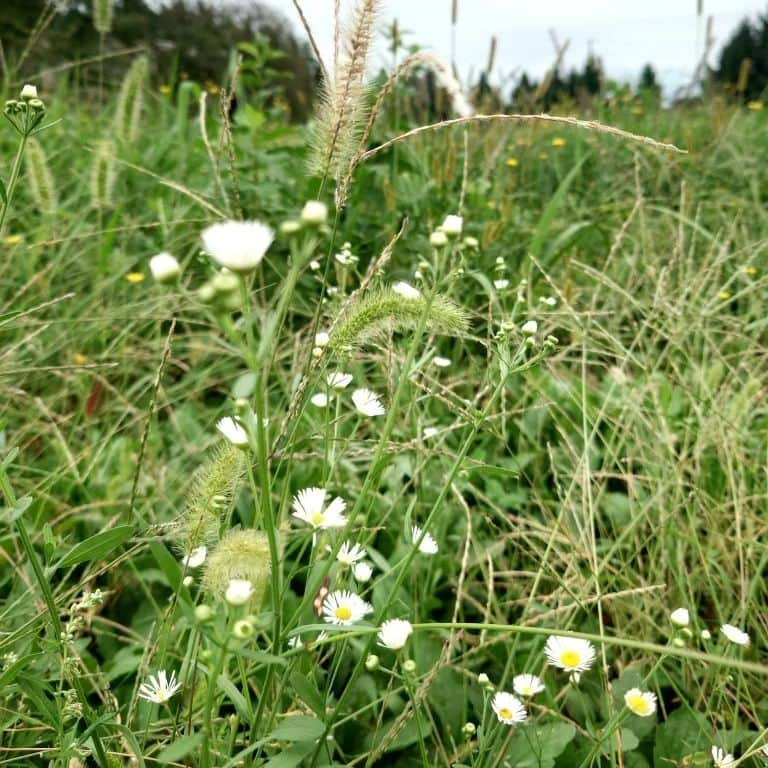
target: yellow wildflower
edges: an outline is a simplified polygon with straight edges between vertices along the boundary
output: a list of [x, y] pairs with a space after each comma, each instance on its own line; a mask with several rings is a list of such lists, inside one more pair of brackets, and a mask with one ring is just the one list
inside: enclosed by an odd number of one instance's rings
[[757, 101], [750, 101], [747, 105], [747, 109], [754, 111], [758, 111], [763, 109], [763, 102], [755, 100]]
[[170, 85], [164, 84], [162, 85], [161, 85], [159, 89], [161, 94], [167, 95], [171, 93], [171, 89]]
[[145, 277], [143, 273], [139, 272], [130, 272], [125, 275], [126, 280], [131, 283], [139, 283], [143, 281]]
[[551, 142], [552, 147], [557, 148], [563, 148], [566, 144], [566, 140], [561, 137], [554, 137]]
[[15, 245], [19, 244], [22, 240], [22, 235], [7, 235], [4, 240], [5, 244], [10, 245]]
[[749, 276], [755, 276], [758, 272], [757, 268], [751, 265], [747, 265], [743, 267], [741, 271], [745, 274]]
[[518, 166], [518, 162], [517, 158], [513, 157], [511, 157], [506, 160], [506, 165], [510, 167], [516, 167]]
[[74, 361], [76, 365], [83, 365], [86, 363], [87, 359], [82, 353], [78, 352], [74, 354]]
[[731, 291], [723, 290], [719, 292], [718, 297], [722, 300], [724, 301], [730, 299], [732, 295], [730, 292]]
[[538, 159], [544, 161], [548, 160], [549, 156], [547, 152], [542, 152], [538, 155]]

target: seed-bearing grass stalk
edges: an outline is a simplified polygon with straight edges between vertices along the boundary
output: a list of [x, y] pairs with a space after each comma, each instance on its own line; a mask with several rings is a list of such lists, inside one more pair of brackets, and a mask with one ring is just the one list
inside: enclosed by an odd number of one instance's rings
[[115, 146], [114, 142], [108, 139], [102, 139], [97, 142], [89, 175], [90, 187], [91, 205], [95, 208], [101, 209], [111, 206], [113, 202], [113, 193], [116, 180]]
[[139, 137], [144, 100], [144, 86], [148, 70], [148, 57], [144, 55], [134, 60], [124, 78], [119, 92], [114, 120], [114, 132], [120, 142], [132, 144]]
[[28, 172], [26, 177], [29, 185], [30, 192], [39, 210], [45, 213], [50, 213], [56, 210], [57, 204], [57, 197], [53, 177], [44, 151], [37, 139], [30, 137], [27, 144], [25, 160]]
[[93, 0], [92, 7], [93, 23], [95, 28], [99, 35], [99, 87], [98, 94], [99, 102], [103, 102], [103, 84], [104, 74], [103, 70], [104, 50], [104, 43], [106, 35], [108, 35], [112, 28], [113, 12], [113, 0]]

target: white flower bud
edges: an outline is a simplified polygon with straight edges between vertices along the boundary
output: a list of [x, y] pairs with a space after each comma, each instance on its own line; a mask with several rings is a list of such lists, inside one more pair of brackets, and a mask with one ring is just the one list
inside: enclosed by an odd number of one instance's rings
[[445, 218], [441, 228], [448, 237], [458, 237], [461, 235], [463, 227], [463, 217], [456, 215], [447, 215]]
[[521, 331], [525, 334], [531, 335], [536, 334], [538, 329], [538, 323], [534, 320], [527, 320], [521, 327]]
[[326, 205], [319, 201], [309, 201], [305, 204], [301, 214], [301, 219], [303, 223], [310, 225], [321, 225], [327, 220], [328, 212]]
[[679, 608], [670, 613], [670, 621], [675, 625], [679, 627], [688, 627], [690, 620], [689, 611], [685, 608]]
[[36, 86], [29, 84], [25, 84], [21, 91], [20, 98], [26, 100], [38, 98], [38, 94]]
[[243, 579], [231, 579], [227, 587], [225, 594], [225, 599], [230, 605], [237, 606], [245, 604], [251, 597], [253, 593], [253, 585], [249, 580]]
[[447, 245], [448, 240], [447, 236], [445, 232], [441, 230], [437, 230], [432, 232], [429, 239], [430, 245], [436, 248], [443, 247]]
[[151, 258], [149, 264], [150, 270], [155, 280], [161, 283], [169, 282], [173, 281], [179, 277], [181, 273], [181, 268], [179, 262], [169, 253], [165, 252], [161, 252]]

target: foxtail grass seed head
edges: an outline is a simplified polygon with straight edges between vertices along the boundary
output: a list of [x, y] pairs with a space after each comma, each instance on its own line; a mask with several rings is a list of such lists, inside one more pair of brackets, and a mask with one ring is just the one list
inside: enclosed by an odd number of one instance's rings
[[357, 411], [364, 416], [373, 417], [384, 415], [386, 413], [386, 409], [382, 403], [378, 395], [367, 389], [357, 389], [352, 394], [352, 400]]
[[689, 610], [685, 608], [677, 608], [670, 615], [670, 620], [672, 624], [678, 627], [688, 627], [690, 620]]
[[457, 238], [462, 234], [463, 226], [463, 217], [461, 216], [452, 214], [446, 216], [441, 226], [442, 231], [450, 238]]
[[319, 201], [308, 201], [304, 206], [301, 213], [301, 220], [304, 224], [312, 226], [318, 226], [324, 224], [328, 217], [328, 210], [326, 205]]
[[217, 264], [237, 273], [248, 273], [257, 267], [263, 259], [274, 238], [274, 231], [268, 226], [258, 221], [227, 221], [214, 224], [205, 229], [201, 235], [204, 249]]
[[736, 765], [736, 761], [733, 755], [725, 752], [722, 748], [713, 745], [711, 749], [711, 754], [715, 768], [734, 768]]
[[596, 654], [594, 646], [588, 640], [553, 635], [548, 637], [545, 647], [545, 654], [549, 664], [570, 673], [580, 673], [589, 670], [595, 661]]
[[436, 555], [439, 549], [436, 541], [428, 532], [424, 532], [419, 526], [412, 526], [411, 533], [412, 543], [418, 546], [419, 551], [423, 554], [430, 555]]
[[384, 647], [394, 650], [398, 650], [403, 648], [413, 631], [413, 627], [409, 621], [402, 619], [392, 619], [383, 622], [377, 635], [379, 644]]
[[114, 132], [120, 142], [127, 143], [133, 143], [139, 138], [144, 101], [144, 87], [148, 72], [148, 58], [140, 55], [131, 65], [122, 82], [118, 97], [114, 121]]
[[140, 685], [138, 694], [140, 698], [159, 704], [165, 703], [181, 689], [181, 683], [177, 682], [174, 671], [172, 671], [169, 679], [165, 670], [160, 670], [157, 675], [151, 675], [148, 682]]
[[514, 677], [512, 682], [514, 691], [517, 695], [525, 697], [532, 697], [545, 690], [543, 683], [536, 675], [530, 674], [521, 674]]
[[339, 626], [349, 626], [361, 620], [368, 614], [373, 612], [373, 607], [358, 595], [349, 591], [333, 591], [325, 597], [322, 607], [324, 621]]
[[151, 272], [155, 280], [161, 283], [166, 283], [175, 281], [181, 274], [181, 268], [179, 263], [169, 252], [161, 252], [151, 258], [149, 264]]
[[230, 531], [222, 538], [208, 557], [203, 579], [203, 586], [211, 593], [218, 596], [224, 596], [227, 601], [234, 604], [250, 601], [256, 606], [260, 605], [270, 573], [270, 553], [266, 533], [252, 529]]
[[366, 562], [357, 562], [352, 567], [352, 572], [354, 579], [360, 583], [366, 583], [372, 578], [373, 570], [370, 564]]
[[327, 491], [316, 487], [311, 487], [299, 491], [292, 501], [293, 516], [317, 529], [341, 528], [346, 525], [347, 520], [343, 513], [346, 508], [346, 502], [339, 497], [335, 497], [326, 507], [325, 502]]
[[115, 144], [109, 140], [101, 140], [96, 143], [90, 170], [90, 187], [91, 205], [95, 208], [102, 208], [112, 205], [114, 187], [117, 179], [115, 156], [116, 151]]
[[37, 208], [41, 211], [47, 213], [54, 212], [57, 208], [57, 196], [52, 173], [50, 169], [46, 155], [40, 143], [34, 137], [30, 137], [27, 142], [25, 158], [27, 172], [27, 176], [30, 192]]
[[625, 703], [628, 709], [634, 714], [641, 717], [650, 717], [655, 713], [657, 700], [655, 694], [636, 688], [632, 688], [625, 693], [624, 698]]
[[108, 35], [112, 28], [113, 10], [113, 0], [93, 0], [92, 14], [94, 27], [100, 35]]
[[723, 635], [731, 642], [742, 647], [746, 647], [750, 645], [750, 635], [734, 625], [728, 624], [723, 624], [720, 629]]
[[246, 447], [249, 441], [247, 432], [233, 417], [225, 417], [216, 422], [216, 427], [223, 437], [230, 442], [233, 446], [240, 447]]
[[494, 696], [491, 703], [491, 706], [499, 721], [507, 725], [513, 725], [521, 723], [525, 721], [527, 717], [527, 713], [524, 706], [520, 700], [511, 693], [503, 691], [499, 691]]

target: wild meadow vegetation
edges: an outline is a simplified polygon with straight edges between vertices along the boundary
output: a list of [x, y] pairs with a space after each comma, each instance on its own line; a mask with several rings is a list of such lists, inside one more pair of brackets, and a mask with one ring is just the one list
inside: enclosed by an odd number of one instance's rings
[[[423, 54], [371, 84], [365, 65], [379, 2], [360, 0], [321, 87], [320, 107], [310, 124], [290, 124], [278, 94], [237, 80], [207, 87], [188, 80], [169, 88], [142, 55], [132, 55], [123, 80], [85, 89], [80, 68], [63, 70], [52, 93], [20, 84], [8, 93], [0, 145], [2, 196], [0, 295], [0, 486], [3, 514], [0, 621], [0, 764], [39, 766], [453, 766], [529, 768], [756, 766], [768, 764], [766, 473], [766, 112], [716, 98], [666, 109], [648, 94], [596, 99], [586, 114], [561, 104], [550, 119], [485, 119], [442, 62]], [[413, 74], [427, 69], [438, 78], [449, 124], [386, 142], [431, 122]], [[258, 73], [269, 52], [248, 51], [239, 73]]]

